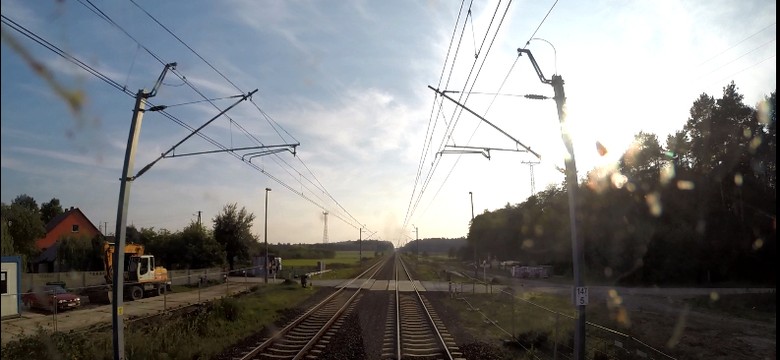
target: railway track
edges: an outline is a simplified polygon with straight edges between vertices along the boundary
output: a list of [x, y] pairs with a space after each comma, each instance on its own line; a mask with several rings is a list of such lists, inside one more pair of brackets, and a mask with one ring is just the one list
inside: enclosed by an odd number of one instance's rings
[[[317, 358], [328, 343], [341, 328], [343, 319], [353, 312], [361, 296], [362, 286], [355, 290], [348, 290], [345, 286], [338, 290], [287, 325], [270, 338], [264, 339], [253, 345], [241, 350], [242, 356], [234, 358], [239, 360], [262, 359], [290, 359]], [[371, 279], [381, 266], [378, 262], [349, 283], [362, 280], [366, 281]], [[370, 273], [367, 279], [360, 279]]]
[[[449, 333], [444, 324], [435, 313], [433, 307], [425, 297], [421, 295], [406, 267], [400, 258], [394, 261], [395, 292], [390, 297], [391, 305], [389, 309], [385, 327], [382, 359], [408, 359], [412, 358], [431, 359], [462, 359], [462, 356], [453, 337]], [[399, 281], [399, 273], [404, 280], [408, 279], [412, 285], [413, 291], [401, 293], [398, 285]]]
[[[399, 256], [393, 256], [392, 262], [386, 261], [374, 265], [268, 338], [261, 339], [253, 344], [235, 350], [233, 360], [268, 359], [316, 359], [333, 354], [323, 352], [337, 344], [347, 330], [344, 320], [361, 310], [359, 316], [368, 317], [386, 316], [382, 341], [381, 359], [463, 359], [453, 338], [435, 312], [432, 305], [421, 293]], [[376, 282], [388, 282], [388, 300], [387, 315], [374, 311], [376, 304], [369, 301], [366, 305], [371, 304], [371, 310], [367, 310], [365, 306], [358, 306], [361, 299]], [[385, 273], [384, 280], [376, 280], [377, 274], [383, 268]], [[388, 267], [392, 267], [392, 275], [388, 277]], [[363, 336], [354, 334], [353, 338]], [[407, 284], [411, 284], [411, 290]]]

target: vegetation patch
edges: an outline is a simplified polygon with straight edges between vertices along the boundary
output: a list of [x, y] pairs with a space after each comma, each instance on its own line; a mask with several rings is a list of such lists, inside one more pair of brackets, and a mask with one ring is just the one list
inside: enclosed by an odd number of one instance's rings
[[[128, 360], [137, 359], [210, 359], [249, 334], [274, 325], [279, 319], [288, 317], [291, 308], [301, 303], [315, 293], [296, 284], [266, 286], [240, 297], [223, 299], [206, 305], [184, 315], [164, 315], [152, 321], [142, 323], [129, 323], [125, 335], [125, 348]], [[112, 355], [112, 339], [110, 330], [99, 330], [80, 332], [58, 333], [40, 329], [35, 334], [10, 342], [2, 347], [3, 359], [59, 358], [64, 359], [110, 359]]]
[[404, 260], [408, 267], [409, 266], [411, 271], [413, 271], [416, 279], [423, 281], [446, 281], [447, 277], [446, 272], [442, 272], [442, 268], [440, 262], [433, 259], [428, 258], [427, 254], [423, 256], [416, 257], [412, 254], [404, 254]]
[[[500, 351], [480, 345], [474, 345], [474, 352], [479, 353], [484, 350], [489, 352], [488, 358], [530, 358], [551, 356], [554, 351], [570, 353], [573, 346], [574, 321], [573, 319], [574, 311], [567, 297], [530, 292], [513, 296], [506, 293], [496, 295], [478, 294], [446, 299], [443, 300], [444, 305], [459, 314], [459, 325], [464, 332], [472, 335], [476, 344], [486, 343], [491, 344], [505, 343]], [[603, 338], [603, 333], [588, 331], [588, 344], [602, 344], [610, 339]], [[589, 348], [589, 356], [593, 356], [594, 349]]]
[[740, 294], [721, 294], [723, 295], [712, 294], [708, 296], [699, 296], [688, 300], [689, 304], [696, 308], [703, 309], [714, 312], [748, 319], [768, 322], [772, 322], [776, 320], [776, 290], [764, 293]]

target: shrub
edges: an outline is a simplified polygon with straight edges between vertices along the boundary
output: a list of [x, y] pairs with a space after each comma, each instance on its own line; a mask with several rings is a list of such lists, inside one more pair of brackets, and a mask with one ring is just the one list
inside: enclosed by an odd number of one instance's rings
[[225, 298], [220, 301], [218, 308], [218, 312], [227, 320], [232, 322], [237, 320], [239, 318], [241, 311], [241, 307], [237, 300], [233, 298]]

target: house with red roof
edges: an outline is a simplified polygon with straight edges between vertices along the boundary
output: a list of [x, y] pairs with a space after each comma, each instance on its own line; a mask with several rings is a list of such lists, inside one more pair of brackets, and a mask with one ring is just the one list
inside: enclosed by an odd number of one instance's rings
[[56, 264], [57, 252], [60, 244], [60, 240], [67, 237], [85, 237], [92, 238], [98, 235], [102, 235], [101, 231], [94, 225], [80, 209], [71, 207], [70, 209], [52, 219], [46, 226], [46, 234], [43, 238], [36, 240], [35, 245], [43, 253], [34, 261], [37, 272], [45, 272], [58, 271]]

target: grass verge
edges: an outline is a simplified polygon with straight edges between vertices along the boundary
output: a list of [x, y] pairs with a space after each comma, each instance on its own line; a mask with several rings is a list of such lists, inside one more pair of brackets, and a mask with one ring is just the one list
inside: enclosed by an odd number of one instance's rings
[[[478, 294], [468, 294], [458, 297], [446, 299], [444, 303], [451, 311], [459, 313], [459, 326], [463, 332], [473, 335], [475, 341], [489, 343], [504, 343], [507, 358], [521, 358], [552, 357], [554, 353], [569, 354], [573, 353], [574, 313], [569, 297], [540, 293], [528, 292], [512, 296], [504, 292], [498, 295]], [[588, 325], [587, 334], [587, 358], [616, 357], [620, 359], [622, 355], [606, 345], [614, 342], [613, 335]]]
[[[200, 308], [193, 308], [188, 314], [164, 315], [156, 320], [140, 324], [130, 323], [124, 333], [126, 357], [128, 360], [139, 359], [210, 359], [243, 337], [273, 323], [282, 310], [297, 306], [315, 292], [310, 288], [304, 289], [294, 282], [264, 287], [260, 287], [242, 297], [222, 299]], [[39, 329], [36, 333], [4, 345], [1, 350], [3, 359], [112, 359], [112, 334], [110, 330], [81, 332], [59, 333]]]
[[723, 294], [719, 295], [714, 293], [708, 296], [700, 296], [689, 299], [688, 302], [692, 307], [703, 310], [720, 314], [726, 314], [747, 319], [768, 322], [776, 321], [776, 291], [771, 291], [766, 293], [736, 294]]

